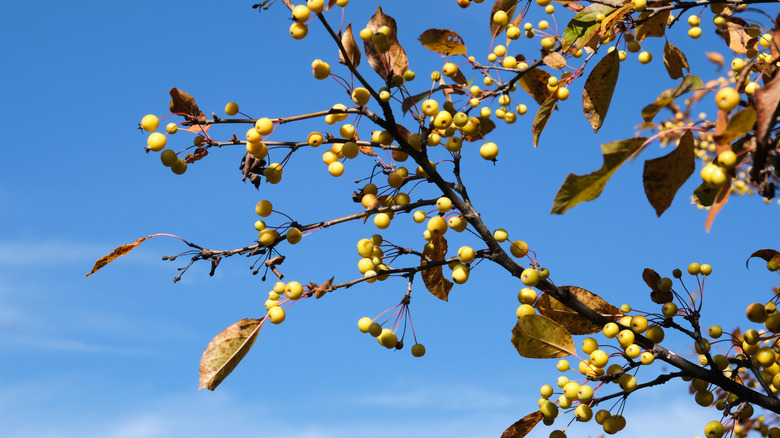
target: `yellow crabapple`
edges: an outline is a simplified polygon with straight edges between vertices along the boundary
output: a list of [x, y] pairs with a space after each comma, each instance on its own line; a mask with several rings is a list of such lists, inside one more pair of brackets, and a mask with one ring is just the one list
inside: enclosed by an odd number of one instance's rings
[[309, 8], [305, 5], [298, 5], [293, 8], [292, 14], [295, 21], [300, 22], [304, 22], [308, 20], [310, 16], [310, 12]]
[[734, 88], [726, 87], [719, 90], [716, 94], [715, 99], [717, 104], [720, 109], [727, 112], [732, 110], [736, 108], [739, 104], [740, 99], [739, 94]]
[[185, 160], [181, 158], [177, 158], [176, 162], [170, 167], [173, 173], [179, 175], [183, 174], [187, 171], [188, 166]]
[[144, 130], [148, 132], [152, 132], [156, 130], [159, 126], [159, 120], [156, 116], [152, 114], [148, 114], [142, 118], [141, 126]]
[[359, 330], [363, 333], [368, 333], [370, 325], [374, 322], [373, 321], [370, 317], [361, 317], [358, 322], [358, 326]]
[[534, 307], [528, 304], [522, 304], [517, 308], [516, 312], [516, 316], [519, 318], [527, 315], [531, 315], [536, 314], [536, 311]]
[[381, 332], [377, 338], [379, 343], [383, 346], [389, 349], [395, 348], [398, 342], [397, 336], [395, 334], [391, 329], [383, 328]]
[[294, 300], [298, 300], [303, 294], [303, 286], [299, 282], [295, 281], [291, 281], [286, 284], [285, 289], [285, 294], [289, 299]]
[[157, 132], [152, 132], [149, 136], [147, 140], [147, 148], [152, 151], [158, 152], [164, 149], [167, 143], [167, 140], [165, 135], [161, 133]]
[[237, 103], [235, 102], [229, 102], [225, 105], [224, 111], [226, 115], [232, 116], [236, 115], [239, 111], [239, 107]]
[[286, 240], [291, 244], [295, 244], [299, 243], [302, 238], [302, 232], [297, 228], [292, 227], [288, 230], [286, 234]]
[[474, 249], [468, 246], [463, 246], [458, 249], [457, 256], [459, 260], [463, 263], [469, 263], [475, 260], [475, 253]]
[[510, 249], [510, 253], [514, 256], [520, 258], [525, 257], [530, 249], [528, 245], [525, 241], [517, 240], [511, 243]]
[[328, 78], [330, 75], [331, 69], [329, 64], [319, 59], [315, 59], [312, 63], [312, 70], [313, 76], [317, 79], [322, 80]]
[[275, 306], [268, 309], [268, 317], [272, 323], [276, 324], [280, 324], [284, 321], [286, 317], [284, 309], [278, 306]]
[[271, 202], [267, 200], [260, 200], [256, 205], [255, 210], [258, 215], [262, 217], [266, 217], [270, 215], [273, 207]]
[[527, 304], [532, 305], [536, 301], [537, 297], [537, 293], [534, 289], [526, 287], [520, 290], [518, 294], [518, 300], [523, 304]]
[[411, 354], [415, 357], [421, 357], [425, 355], [426, 350], [423, 344], [414, 344], [411, 349]]
[[371, 96], [369, 91], [365, 88], [359, 87], [353, 90], [351, 94], [351, 98], [356, 105], [362, 106], [366, 105], [369, 101]]
[[308, 33], [308, 27], [306, 24], [296, 21], [290, 26], [289, 30], [290, 34], [294, 39], [299, 40], [304, 38]]
[[498, 146], [494, 142], [490, 142], [483, 144], [480, 148], [480, 155], [483, 159], [488, 160], [494, 160], [497, 156], [499, 152]]
[[537, 285], [540, 279], [537, 271], [531, 268], [526, 268], [521, 274], [521, 280], [525, 286], [533, 287]]
[[260, 135], [266, 135], [270, 134], [273, 130], [273, 124], [271, 120], [267, 118], [259, 118], [255, 124], [255, 128]]
[[508, 22], [509, 18], [506, 12], [501, 10], [497, 10], [494, 14], [492, 18], [494, 23], [500, 26], [506, 25]]
[[174, 150], [168, 149], [164, 149], [161, 153], [160, 157], [163, 165], [167, 167], [171, 167], [175, 163], [177, 159], [177, 155]]
[[643, 64], [647, 64], [651, 62], [652, 60], [652, 55], [650, 52], [646, 51], [642, 51], [638, 56], [638, 58], [639, 62]]

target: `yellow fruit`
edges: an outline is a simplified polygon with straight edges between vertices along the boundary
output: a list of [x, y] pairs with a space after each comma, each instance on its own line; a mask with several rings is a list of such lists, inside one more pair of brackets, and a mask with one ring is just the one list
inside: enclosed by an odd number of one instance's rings
[[239, 110], [239, 107], [237, 103], [233, 102], [228, 102], [225, 107], [225, 111], [224, 109], [226, 115], [233, 116], [237, 114]]
[[718, 91], [715, 98], [717, 104], [719, 108], [724, 111], [730, 111], [734, 109], [738, 106], [740, 100], [739, 93], [733, 88], [729, 87], [725, 87]]
[[148, 114], [142, 118], [141, 126], [145, 131], [149, 132], [153, 132], [158, 128], [159, 124], [159, 120], [156, 116], [152, 114]]
[[147, 142], [147, 148], [152, 151], [158, 152], [164, 149], [167, 142], [166, 136], [163, 134], [158, 132], [154, 132], [149, 135]]

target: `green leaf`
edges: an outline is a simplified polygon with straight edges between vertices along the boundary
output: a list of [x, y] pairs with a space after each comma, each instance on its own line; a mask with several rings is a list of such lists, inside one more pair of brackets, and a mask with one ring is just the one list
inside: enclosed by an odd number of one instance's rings
[[418, 39], [424, 47], [432, 51], [443, 54], [447, 56], [454, 55], [465, 55], [467, 52], [462, 37], [454, 31], [443, 29], [428, 29], [422, 33]]
[[490, 28], [491, 36], [494, 36], [506, 29], [506, 25], [500, 26], [493, 21], [493, 16], [497, 11], [501, 10], [507, 13], [508, 19], [508, 23], [512, 23], [512, 18], [515, 12], [515, 7], [519, 0], [496, 0], [490, 13]]
[[713, 138], [717, 144], [725, 144], [730, 143], [738, 138], [743, 136], [753, 130], [757, 119], [757, 115], [755, 109], [752, 107], [747, 107], [732, 115], [724, 131], [719, 135], [713, 137]]
[[658, 112], [683, 94], [703, 88], [703, 82], [697, 75], [689, 75], [684, 77], [679, 86], [673, 89], [668, 89], [662, 92], [656, 100], [656, 101], [642, 109], [642, 118], [647, 122], [651, 121]]
[[535, 68], [527, 71], [518, 79], [518, 84], [527, 92], [529, 93], [538, 105], [542, 105], [551, 93], [547, 88], [548, 78], [552, 75], [543, 69]]
[[683, 68], [690, 72], [690, 68], [687, 59], [682, 51], [675, 46], [666, 41], [663, 56], [664, 64], [671, 79], [676, 79], [684, 77]]
[[521, 356], [528, 358], [559, 358], [575, 354], [575, 346], [572, 336], [564, 327], [547, 317], [540, 315], [532, 314], [519, 317], [517, 323], [513, 329], [511, 341]]
[[608, 15], [615, 9], [609, 6], [598, 4], [593, 4], [585, 8], [572, 18], [572, 19], [567, 25], [563, 35], [562, 46], [562, 53], [574, 53], [579, 49], [587, 45], [593, 38], [597, 37], [600, 30], [600, 22], [596, 21], [596, 15], [601, 14]]
[[600, 169], [590, 174], [581, 176], [569, 174], [556, 195], [551, 213], [556, 214], [562, 214], [572, 207], [584, 201], [590, 201], [598, 197], [609, 179], [620, 166], [632, 155], [640, 149], [647, 139], [643, 137], [638, 137], [605, 144], [601, 146], [604, 162]]
[[648, 2], [646, 10], [641, 13], [637, 19], [638, 24], [635, 31], [636, 39], [640, 41], [647, 37], [660, 37], [664, 36], [670, 14], [670, 10], [667, 9], [657, 13], [653, 8], [669, 6], [668, 2], [659, 1], [661, 2]]
[[645, 161], [643, 176], [644, 187], [647, 198], [659, 217], [671, 204], [678, 190], [695, 170], [695, 150], [692, 131], [686, 131], [681, 138], [677, 147], [671, 152], [665, 156]]
[[539, 138], [551, 115], [556, 106], [558, 99], [555, 94], [551, 94], [543, 103], [540, 107], [534, 119], [532, 127], [533, 143], [534, 148], [538, 145]]
[[202, 355], [199, 372], [200, 376], [200, 389], [206, 388], [213, 391], [235, 368], [251, 348], [263, 324], [265, 319], [245, 319], [233, 324], [224, 330], [211, 341]]
[[618, 51], [614, 50], [606, 55], [602, 59], [594, 68], [590, 74], [584, 86], [583, 97], [583, 110], [595, 132], [597, 132], [603, 124], [609, 108], [619, 74], [620, 64]]

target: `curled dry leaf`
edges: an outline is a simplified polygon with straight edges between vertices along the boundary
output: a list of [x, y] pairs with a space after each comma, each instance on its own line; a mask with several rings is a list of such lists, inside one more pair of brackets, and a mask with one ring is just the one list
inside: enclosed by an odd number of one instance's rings
[[778, 263], [780, 263], [780, 252], [776, 250], [772, 249], [762, 249], [754, 252], [746, 261], [746, 268], [750, 260], [755, 257], [759, 257], [767, 262], [774, 260]]
[[686, 131], [681, 138], [677, 147], [671, 152], [665, 156], [645, 161], [643, 173], [643, 184], [647, 198], [659, 217], [671, 204], [678, 190], [693, 173], [695, 169], [695, 148], [692, 131]]
[[[421, 276], [426, 287], [434, 296], [444, 301], [448, 301], [448, 295], [454, 284], [443, 277], [443, 270], [441, 265], [430, 269], [425, 269], [421, 271]], [[434, 247], [433, 252], [427, 256], [433, 261], [440, 261], [445, 259], [447, 250], [447, 240], [440, 235], [430, 240]], [[424, 257], [420, 259], [422, 267], [429, 263]]]
[[319, 285], [311, 281], [307, 286], [307, 294], [313, 294], [317, 300], [327, 293], [333, 291], [333, 281], [335, 277], [331, 277], [329, 280]]
[[725, 64], [725, 60], [723, 56], [719, 53], [715, 52], [705, 52], [707, 59], [711, 62], [715, 64], [719, 67], [723, 66]]
[[201, 147], [195, 149], [193, 153], [187, 153], [184, 160], [187, 163], [192, 163], [199, 160], [205, 158], [209, 153], [206, 148]]
[[575, 354], [575, 345], [571, 334], [562, 326], [546, 316], [532, 314], [519, 317], [517, 323], [513, 329], [511, 341], [521, 356], [528, 358], [560, 358]]
[[726, 203], [730, 196], [731, 191], [729, 186], [724, 186], [719, 188], [716, 194], [715, 199], [709, 211], [707, 218], [705, 222], [705, 229], [708, 233], [710, 231], [712, 224], [716, 216]]
[[91, 271], [83, 277], [85, 278], [91, 275], [101, 269], [115, 259], [128, 253], [134, 249], [139, 245], [146, 240], [161, 235], [159, 234], [154, 234], [139, 239], [132, 243], [123, 245], [118, 247], [109, 254], [104, 256], [97, 260]]
[[205, 388], [213, 391], [235, 368], [251, 348], [265, 319], [245, 319], [233, 324], [224, 330], [211, 341], [202, 355], [199, 369], [200, 379], [199, 389]]
[[[357, 68], [360, 63], [361, 57], [361, 53], [359, 47], [358, 47], [352, 31], [351, 22], [346, 28], [341, 38], [342, 44], [353, 67]], [[339, 62], [346, 65], [346, 63], [343, 54], [339, 49]]]
[[728, 46], [736, 53], [745, 53], [750, 47], [754, 47], [757, 43], [757, 39], [752, 39], [745, 30], [749, 27], [748, 23], [738, 17], [730, 16], [726, 20], [726, 27], [724, 31], [718, 32], [724, 39]]
[[199, 124], [203, 124], [206, 120], [206, 116], [198, 107], [193, 97], [189, 94], [180, 90], [175, 87], [173, 87], [169, 92], [171, 99], [169, 106], [171, 113], [186, 114], [192, 122]]
[[[572, 335], [581, 335], [597, 333], [602, 330], [602, 326], [593, 323], [550, 295], [546, 293], [540, 296], [535, 305], [540, 314], [549, 318], [562, 326]], [[620, 317], [621, 313], [619, 309], [609, 303], [599, 296], [585, 289], [574, 286], [564, 286], [559, 289], [565, 290], [579, 301], [603, 316], [615, 321]]]
[[651, 289], [651, 299], [654, 303], [663, 304], [672, 301], [673, 297], [673, 293], [670, 291], [665, 292], [658, 289], [658, 284], [662, 277], [657, 272], [649, 268], [643, 269], [642, 277], [645, 282]]
[[543, 416], [539, 410], [528, 414], [513, 424], [502, 434], [501, 438], [520, 438], [524, 437], [542, 420]]
[[454, 31], [443, 29], [428, 29], [422, 33], [418, 39], [424, 47], [430, 50], [447, 56], [456, 55], [465, 55], [467, 52], [462, 37]]
[[544, 64], [551, 68], [558, 70], [562, 69], [562, 68], [566, 67], [567, 63], [564, 57], [560, 53], [556, 52], [547, 52], [543, 57]]

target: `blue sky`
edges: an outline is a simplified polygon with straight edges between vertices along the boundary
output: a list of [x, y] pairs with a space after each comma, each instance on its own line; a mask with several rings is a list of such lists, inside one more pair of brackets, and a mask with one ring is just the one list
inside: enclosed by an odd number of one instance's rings
[[[521, 359], [509, 342], [520, 285], [484, 262], [443, 304], [416, 282], [411, 309], [417, 335], [429, 352], [423, 359], [385, 350], [355, 328], [359, 317], [376, 315], [399, 301], [407, 286], [400, 280], [353, 288], [296, 304], [283, 325], [264, 327], [252, 351], [216, 392], [197, 391], [199, 357], [212, 336], [243, 317], [262, 317], [269, 284], [250, 274], [247, 259], [224, 260], [213, 278], [205, 265], [193, 267], [177, 285], [171, 281], [184, 261], [162, 262], [159, 257], [187, 250], [178, 240], [154, 238], [92, 277], [82, 278], [96, 259], [122, 244], [156, 232], [172, 233], [212, 249], [240, 248], [256, 238], [254, 204], [261, 199], [272, 199], [276, 208], [307, 224], [357, 211], [349, 196], [371, 162], [364, 157], [349, 163], [342, 179], [331, 178], [316, 149], [294, 155], [281, 185], [254, 187], [241, 183], [237, 168], [242, 148], [217, 150], [179, 178], [143, 151], [146, 136], [134, 128], [145, 113], [167, 114], [168, 91], [173, 85], [193, 95], [203, 111], [220, 115], [226, 101], [237, 101], [248, 115], [276, 117], [323, 109], [349, 98], [336, 83], [311, 78], [310, 61], [322, 57], [341, 75], [334, 48], [317, 25], [302, 42], [289, 39], [287, 15], [280, 2], [260, 14], [246, 2], [187, 2], [187, 7], [162, 2], [91, 2], [9, 3], [0, 21], [0, 39], [6, 60], [0, 92], [7, 147], [0, 168], [0, 340], [5, 359], [0, 363], [0, 428], [8, 438], [146, 438], [240, 434], [283, 437], [398, 436], [496, 437], [514, 421], [535, 409], [539, 386], [555, 380], [554, 362]], [[464, 179], [486, 223], [527, 241], [558, 284], [574, 284], [595, 292], [616, 304], [627, 302], [642, 310], [657, 311], [640, 276], [645, 266], [666, 274], [695, 260], [715, 267], [705, 292], [705, 324], [744, 325], [742, 310], [749, 302], [766, 300], [777, 279], [757, 262], [745, 271], [744, 260], [757, 248], [778, 248], [777, 236], [760, 225], [778, 219], [778, 207], [753, 198], [732, 198], [709, 234], [704, 231], [705, 214], [688, 204], [688, 195], [698, 183], [695, 175], [683, 188], [670, 209], [658, 219], [644, 197], [639, 159], [617, 172], [598, 200], [577, 206], [563, 216], [549, 216], [553, 197], [568, 173], [589, 173], [602, 165], [599, 144], [632, 136], [642, 107], [672, 85], [661, 63], [662, 40], [646, 43], [657, 59], [644, 67], [633, 59], [623, 64], [615, 101], [602, 131], [596, 137], [578, 108], [583, 80], [572, 85], [572, 96], [553, 117], [535, 150], [530, 145], [530, 126], [536, 105], [520, 92], [514, 95], [531, 110], [514, 125], [501, 127], [492, 138], [501, 149], [497, 166], [479, 159], [475, 147], [464, 162]], [[461, 11], [454, 2], [396, 2], [382, 6], [400, 22], [400, 37], [418, 77], [412, 89], [420, 91], [443, 62], [415, 40], [427, 28], [450, 28], [460, 33], [478, 59], [487, 53], [488, 2]], [[357, 276], [355, 242], [376, 232], [371, 222], [319, 231], [286, 251], [283, 271], [289, 280], [321, 282], [333, 276], [340, 282]], [[693, 407], [685, 386], [677, 382], [661, 390], [632, 395], [627, 403], [628, 432], [642, 437], [660, 413], [676, 412], [681, 436], [699, 434], [705, 422], [717, 418], [712, 410]], [[401, 215], [383, 235], [411, 247], [421, 247], [421, 227]], [[683, 39], [694, 72], [713, 73], [702, 51], [722, 49], [709, 34], [695, 43]], [[359, 30], [374, 12], [374, 2], [352, 2], [344, 18]], [[326, 124], [282, 125], [273, 138], [295, 141]], [[476, 243], [465, 235], [449, 236], [451, 248]], [[653, 144], [640, 160], [667, 153]], [[522, 39], [518, 50], [534, 54], [537, 47]], [[360, 71], [375, 84], [377, 79], [365, 61]], [[212, 134], [229, 139], [230, 128], [214, 127]], [[431, 196], [432, 187], [420, 186], [413, 197]], [[572, 433], [593, 433], [597, 430], [575, 424]], [[171, 136], [170, 144], [184, 144], [186, 133]], [[340, 11], [332, 11], [327, 19], [338, 27]], [[681, 353], [690, 353], [690, 346], [671, 340]], [[541, 427], [531, 436], [546, 436], [551, 429]], [[679, 40], [685, 30], [680, 25], [671, 34]], [[701, 110], [714, 112], [706, 98]]]

